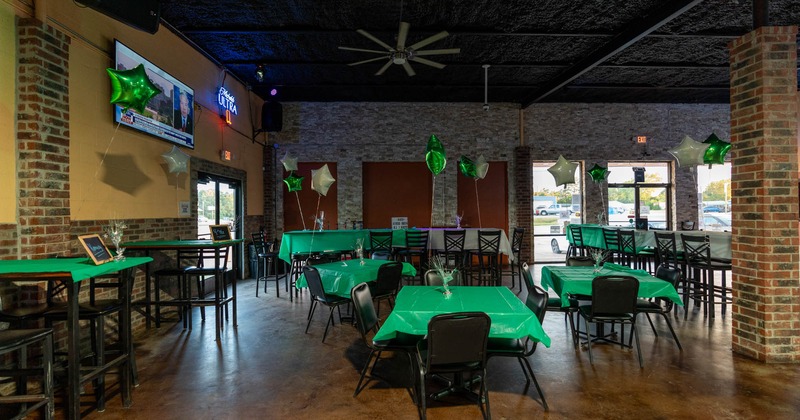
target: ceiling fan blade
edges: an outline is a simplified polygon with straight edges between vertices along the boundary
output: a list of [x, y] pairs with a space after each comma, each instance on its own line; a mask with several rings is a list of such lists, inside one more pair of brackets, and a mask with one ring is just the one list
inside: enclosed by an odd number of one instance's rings
[[339, 46], [338, 49], [343, 50], [372, 53], [383, 54], [387, 54], [387, 51], [374, 50], [357, 48], [345, 47]]
[[369, 33], [363, 30], [360, 29], [356, 32], [385, 48], [389, 51], [395, 51], [395, 49]]
[[416, 74], [413, 69], [410, 65], [408, 61], [404, 61], [402, 65], [406, 72], [410, 77], [415, 75]]
[[382, 56], [384, 57], [379, 57], [365, 60], [348, 64], [348, 66], [354, 66], [367, 63], [376, 61], [388, 59], [387, 58], [386, 56]]
[[416, 50], [437, 41], [442, 39], [448, 36], [449, 34], [446, 30], [441, 32], [416, 43], [407, 48], [409, 49]]
[[408, 32], [409, 32], [410, 24], [406, 22], [400, 22], [397, 41], [397, 51], [404, 49], [407, 38]]
[[414, 51], [414, 55], [419, 56], [435, 55], [446, 54], [458, 54], [461, 52], [460, 48], [451, 48], [449, 49], [427, 50], [418, 51]]
[[412, 57], [411, 60], [419, 63], [434, 67], [438, 69], [443, 69], [446, 65], [426, 59], [418, 57]]
[[379, 71], [375, 73], [376, 76], [380, 76], [381, 75], [391, 66], [392, 62], [392, 60], [390, 59], [378, 70]]

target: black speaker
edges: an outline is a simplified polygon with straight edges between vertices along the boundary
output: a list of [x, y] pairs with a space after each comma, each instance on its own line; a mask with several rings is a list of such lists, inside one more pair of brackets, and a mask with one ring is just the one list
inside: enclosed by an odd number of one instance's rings
[[262, 107], [262, 123], [261, 127], [262, 131], [271, 132], [280, 132], [282, 129], [282, 105], [276, 101], [265, 101]]
[[78, 2], [117, 20], [140, 30], [153, 34], [157, 32], [160, 22], [160, 0], [143, 0], [131, 1], [109, 0], [78, 0]]

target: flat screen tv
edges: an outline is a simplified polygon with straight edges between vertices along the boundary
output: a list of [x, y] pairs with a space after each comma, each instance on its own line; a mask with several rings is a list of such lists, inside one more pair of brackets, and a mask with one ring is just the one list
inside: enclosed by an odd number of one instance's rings
[[194, 123], [193, 118], [194, 100], [194, 93], [192, 89], [150, 62], [117, 40], [115, 40], [115, 66], [117, 70], [131, 70], [140, 64], [144, 66], [147, 76], [162, 92], [150, 99], [142, 113], [130, 108], [123, 112], [124, 107], [114, 104], [114, 119], [118, 123], [185, 147], [194, 148]]

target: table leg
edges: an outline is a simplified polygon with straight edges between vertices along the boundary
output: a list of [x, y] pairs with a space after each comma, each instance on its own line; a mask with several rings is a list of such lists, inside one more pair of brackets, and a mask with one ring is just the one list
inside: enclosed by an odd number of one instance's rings
[[131, 359], [133, 356], [133, 349], [131, 335], [131, 287], [135, 277], [133, 268], [129, 268], [120, 273], [120, 282], [119, 297], [122, 301], [122, 309], [119, 315], [119, 327], [120, 347], [126, 354], [125, 360], [120, 366], [120, 391], [122, 395], [123, 403], [124, 408], [132, 406], [131, 384], [132, 368]]
[[220, 303], [221, 299], [221, 294], [220, 281], [224, 286], [224, 278], [219, 265], [219, 248], [215, 248], [215, 293], [214, 298], [215, 302], [214, 307], [215, 305], [216, 326], [215, 324], [216, 341], [221, 342], [221, 330], [222, 326], [221, 311], [221, 307]]
[[79, 308], [78, 304], [79, 288], [80, 283], [73, 281], [71, 278], [67, 280], [67, 311], [68, 353], [67, 358], [68, 362], [67, 369], [67, 407], [68, 405], [67, 417], [71, 419], [79, 419], [81, 414], [80, 409], [80, 332], [78, 318], [78, 312]]
[[[234, 259], [233, 264], [232, 290], [231, 293], [232, 298], [233, 326], [235, 329], [238, 326], [237, 321], [237, 300], [236, 296], [237, 292], [237, 286], [236, 284], [238, 276], [238, 267], [237, 260], [239, 259]], [[277, 269], [276, 272], [276, 289], [278, 288], [277, 275]], [[267, 273], [265, 270], [265, 277]], [[223, 287], [224, 285], [224, 278], [223, 280]]]
[[[150, 271], [150, 265], [148, 262], [145, 266], [145, 299], [144, 297], [145, 314], [146, 328], [150, 330], [151, 324], [151, 294]], [[145, 249], [145, 256], [150, 257], [150, 251]]]

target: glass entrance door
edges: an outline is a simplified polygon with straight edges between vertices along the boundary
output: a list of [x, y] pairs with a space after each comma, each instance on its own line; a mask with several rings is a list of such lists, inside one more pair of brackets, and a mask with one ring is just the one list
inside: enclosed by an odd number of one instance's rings
[[[230, 225], [232, 238], [242, 238], [242, 209], [241, 186], [239, 181], [213, 175], [200, 173], [198, 180], [197, 189], [198, 239], [210, 239], [209, 225]], [[238, 246], [233, 248], [233, 253], [228, 262], [228, 268], [232, 268], [234, 257], [238, 262], [238, 267], [243, 268], [242, 253]]]

